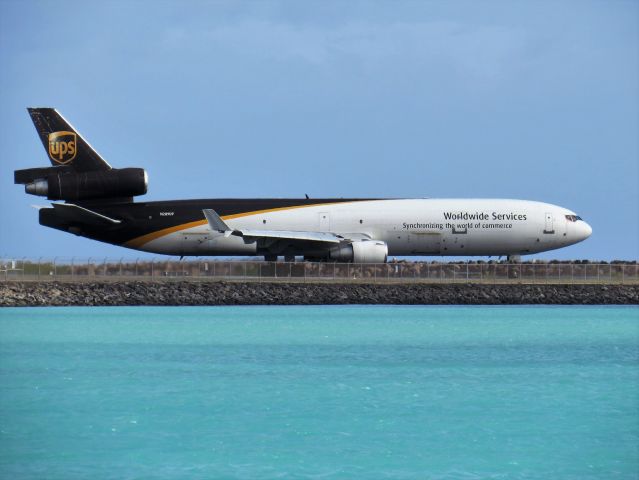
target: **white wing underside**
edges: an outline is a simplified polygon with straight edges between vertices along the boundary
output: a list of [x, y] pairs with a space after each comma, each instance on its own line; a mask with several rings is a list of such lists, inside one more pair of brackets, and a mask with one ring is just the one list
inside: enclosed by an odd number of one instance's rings
[[338, 235], [332, 233], [326, 232], [298, 231], [261, 230], [233, 230], [232, 235], [234, 235], [249, 239], [269, 238], [272, 239], [284, 239], [310, 241], [333, 243], [338, 243], [344, 240], [344, 238]]

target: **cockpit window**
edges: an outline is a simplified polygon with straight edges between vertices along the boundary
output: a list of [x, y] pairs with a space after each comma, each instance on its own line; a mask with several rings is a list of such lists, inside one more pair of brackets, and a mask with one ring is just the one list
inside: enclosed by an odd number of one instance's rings
[[568, 221], [575, 222], [583, 219], [579, 216], [575, 215], [565, 215], [565, 217]]

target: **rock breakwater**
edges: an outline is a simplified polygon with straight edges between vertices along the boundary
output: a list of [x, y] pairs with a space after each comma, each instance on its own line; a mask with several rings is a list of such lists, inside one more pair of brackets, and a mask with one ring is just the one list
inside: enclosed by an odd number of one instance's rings
[[639, 285], [537, 285], [515, 284], [492, 285], [482, 284], [360, 284], [310, 283], [198, 282], [189, 281], [173, 282], [11, 282], [0, 282], [0, 306], [83, 306], [168, 305], [182, 306], [193, 305], [314, 305], [331, 304], [484, 305], [557, 304], [583, 305], [602, 304], [639, 305]]

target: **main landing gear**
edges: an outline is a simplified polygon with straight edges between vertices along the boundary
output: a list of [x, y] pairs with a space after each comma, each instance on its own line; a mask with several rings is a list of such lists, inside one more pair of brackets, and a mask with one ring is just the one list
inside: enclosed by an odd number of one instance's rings
[[[278, 255], [272, 254], [266, 254], [268, 255], [264, 255], [264, 260], [267, 262], [277, 262], [278, 260]], [[285, 262], [295, 262], [295, 255], [284, 255], [284, 258], [283, 256]]]

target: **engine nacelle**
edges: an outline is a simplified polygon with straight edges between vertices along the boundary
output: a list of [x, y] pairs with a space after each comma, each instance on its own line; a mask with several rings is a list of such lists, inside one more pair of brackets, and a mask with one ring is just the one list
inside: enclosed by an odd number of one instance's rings
[[98, 171], [78, 172], [65, 172], [50, 174], [43, 178], [34, 179], [30, 182], [25, 184], [25, 191], [30, 194], [44, 196], [51, 200], [80, 200], [106, 198], [114, 198], [131, 197], [146, 194], [148, 186], [148, 178], [145, 170], [138, 168], [125, 168]]
[[347, 243], [342, 243], [334, 247], [329, 250], [329, 259], [340, 262], [367, 263], [386, 263], [388, 254], [388, 247], [386, 243], [381, 241], [366, 240]]

